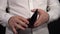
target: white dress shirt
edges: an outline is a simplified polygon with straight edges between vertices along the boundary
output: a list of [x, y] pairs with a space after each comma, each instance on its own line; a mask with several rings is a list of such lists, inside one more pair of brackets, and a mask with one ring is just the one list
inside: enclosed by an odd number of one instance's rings
[[[58, 0], [0, 0], [0, 24], [1, 24], [6, 27], [6, 34], [13, 34], [13, 33], [9, 26], [8, 25], [8, 21], [10, 18], [10, 17], [18, 15], [26, 18], [30, 18], [31, 17], [33, 13], [32, 14], [31, 10], [37, 8], [44, 10], [45, 11], [49, 14], [49, 17], [50, 15], [48, 23], [43, 24], [44, 25], [42, 25], [38, 27], [33, 29], [33, 34], [49, 34], [48, 30], [47, 25], [50, 21], [51, 22], [58, 19], [59, 15], [59, 4]], [[25, 31], [26, 34], [31, 34], [31, 31], [28, 27]], [[6, 13], [6, 9], [7, 5], [9, 8], [9, 13]], [[48, 13], [46, 10], [48, 5], [49, 6], [49, 10]], [[47, 1], [48, 1], [48, 2], [47, 3]], [[20, 31], [20, 33], [21, 33], [21, 32]], [[24, 33], [24, 32], [23, 31], [23, 33]]]

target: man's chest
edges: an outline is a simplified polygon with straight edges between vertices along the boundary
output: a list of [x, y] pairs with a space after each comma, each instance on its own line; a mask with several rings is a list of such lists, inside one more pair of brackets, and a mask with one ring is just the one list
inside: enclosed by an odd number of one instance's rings
[[9, 0], [10, 3], [22, 4], [26, 5], [27, 4], [28, 4], [32, 1], [34, 5], [35, 4], [43, 4], [47, 3], [47, 0], [13, 0]]
[[23, 6], [29, 8], [31, 6], [32, 7], [33, 5], [34, 8], [38, 8], [43, 7], [41, 8], [46, 7], [47, 3], [47, 0], [9, 0], [9, 4], [13, 6], [19, 5], [17, 6]]

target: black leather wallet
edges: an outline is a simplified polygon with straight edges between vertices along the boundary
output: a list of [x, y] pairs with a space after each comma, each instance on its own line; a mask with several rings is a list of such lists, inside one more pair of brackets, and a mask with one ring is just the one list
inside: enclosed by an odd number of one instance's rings
[[[30, 19], [28, 19], [29, 21], [28, 28], [34, 28], [34, 24], [37, 18], [38, 12], [38, 11], [37, 9]], [[17, 29], [17, 30], [18, 34], [27, 34], [26, 33], [27, 32], [19, 29]], [[29, 33], [29, 31], [27, 29], [28, 32], [27, 33]], [[23, 32], [24, 32], [24, 33], [23, 33]]]
[[34, 28], [34, 24], [37, 19], [38, 11], [38, 9], [36, 9], [36, 10], [30, 19], [28, 19], [29, 21], [28, 28]]

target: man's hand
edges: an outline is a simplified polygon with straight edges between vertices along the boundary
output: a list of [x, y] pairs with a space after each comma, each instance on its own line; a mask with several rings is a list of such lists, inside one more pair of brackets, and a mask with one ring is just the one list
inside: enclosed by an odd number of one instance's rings
[[26, 30], [24, 29], [29, 26], [26, 24], [29, 24], [28, 20], [20, 16], [14, 16], [10, 18], [8, 22], [9, 25], [14, 33], [14, 34], [18, 34], [17, 33], [16, 29]]
[[[48, 13], [41, 9], [38, 9], [38, 11], [39, 15], [38, 13], [39, 16], [34, 25], [34, 27], [37, 27], [47, 22], [49, 18], [49, 17]], [[33, 12], [37, 9], [33, 9], [32, 12]]]

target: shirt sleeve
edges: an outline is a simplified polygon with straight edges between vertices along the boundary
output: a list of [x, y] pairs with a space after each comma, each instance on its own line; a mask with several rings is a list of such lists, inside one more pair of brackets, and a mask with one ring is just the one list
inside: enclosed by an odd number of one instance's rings
[[49, 20], [48, 23], [52, 22], [53, 21], [58, 19], [59, 17], [59, 12], [60, 14], [59, 8], [59, 4], [58, 0], [48, 0], [48, 4], [49, 8], [48, 6], [49, 10], [48, 12], [49, 16]]
[[7, 1], [8, 0], [0, 0], [0, 24], [4, 26], [6, 26], [10, 17], [14, 16], [8, 13], [6, 13]]

